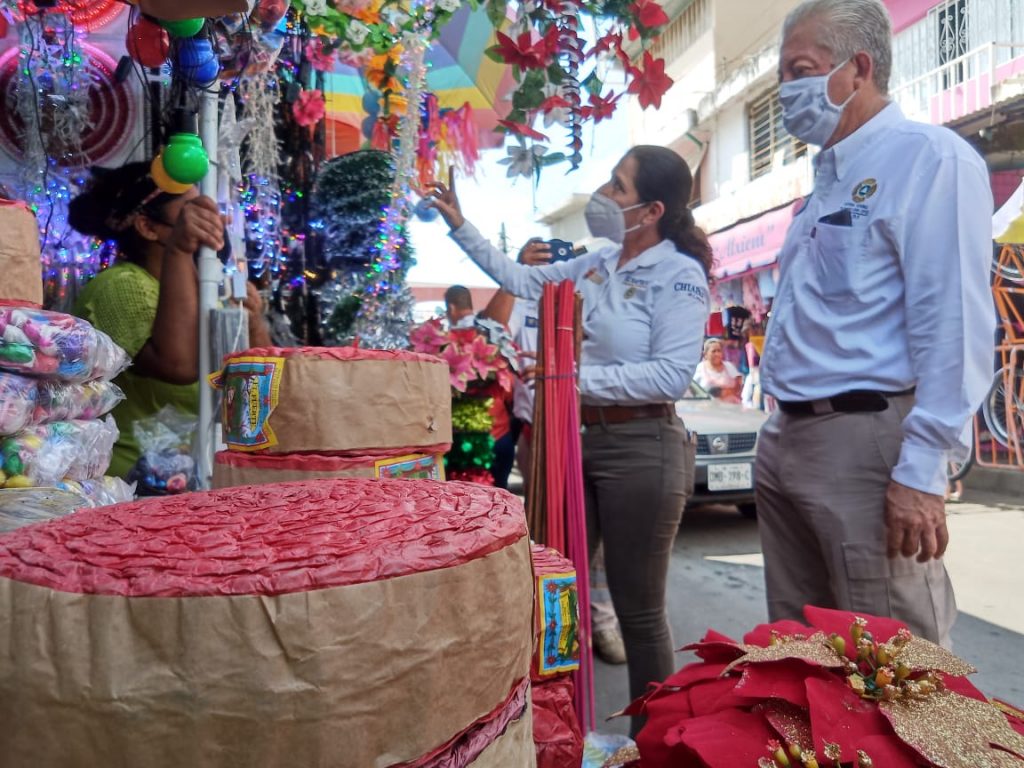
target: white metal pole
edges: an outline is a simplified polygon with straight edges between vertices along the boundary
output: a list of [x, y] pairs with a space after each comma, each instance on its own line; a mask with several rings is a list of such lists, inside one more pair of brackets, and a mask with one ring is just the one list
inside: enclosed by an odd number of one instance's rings
[[[211, 248], [203, 247], [200, 251], [198, 263], [199, 283], [199, 387], [200, 391], [198, 427], [196, 433], [196, 456], [198, 476], [202, 488], [208, 488], [212, 474], [214, 431], [213, 395], [208, 379], [212, 371], [211, 350], [211, 319], [213, 311], [218, 306], [220, 289], [223, 279], [223, 268], [217, 255]], [[218, 94], [210, 89], [204, 91], [200, 105], [199, 120], [199, 134], [211, 162], [210, 170], [201, 183], [201, 193], [217, 200], [218, 174], [216, 167], [219, 129], [218, 122]]]

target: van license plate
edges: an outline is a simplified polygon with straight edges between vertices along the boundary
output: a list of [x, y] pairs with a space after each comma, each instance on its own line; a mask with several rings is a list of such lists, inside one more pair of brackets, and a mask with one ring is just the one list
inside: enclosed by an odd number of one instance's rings
[[712, 492], [719, 491], [749, 489], [753, 487], [752, 474], [752, 466], [748, 462], [738, 464], [713, 464], [708, 466], [708, 490]]

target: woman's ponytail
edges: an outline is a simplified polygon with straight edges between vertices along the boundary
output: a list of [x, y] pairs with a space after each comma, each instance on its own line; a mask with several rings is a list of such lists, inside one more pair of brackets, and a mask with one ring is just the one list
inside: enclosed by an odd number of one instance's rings
[[664, 147], [649, 145], [638, 145], [627, 153], [637, 161], [636, 186], [639, 197], [643, 202], [662, 201], [665, 212], [658, 224], [660, 236], [672, 241], [681, 252], [697, 261], [709, 278], [713, 264], [713, 251], [706, 235], [696, 224], [691, 210], [688, 206], [692, 191], [693, 179], [688, 166], [677, 153]]

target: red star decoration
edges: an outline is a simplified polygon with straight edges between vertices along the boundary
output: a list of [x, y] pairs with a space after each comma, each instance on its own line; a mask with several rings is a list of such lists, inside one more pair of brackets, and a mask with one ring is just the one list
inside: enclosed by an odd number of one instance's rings
[[645, 109], [653, 105], [656, 109], [660, 108], [663, 95], [673, 86], [674, 80], [665, 73], [665, 59], [654, 59], [648, 50], [644, 52], [642, 70], [634, 68], [631, 73], [633, 77], [628, 89], [629, 94], [637, 95], [641, 107]]

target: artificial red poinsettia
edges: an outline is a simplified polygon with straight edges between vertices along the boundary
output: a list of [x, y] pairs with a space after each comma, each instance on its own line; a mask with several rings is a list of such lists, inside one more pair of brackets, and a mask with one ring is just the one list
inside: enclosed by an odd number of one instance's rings
[[647, 30], [651, 30], [669, 23], [670, 19], [660, 4], [655, 0], [636, 0], [630, 6], [630, 11], [638, 23]]
[[304, 49], [305, 57], [310, 63], [314, 70], [324, 72], [328, 72], [333, 69], [335, 62], [335, 56], [334, 51], [327, 48], [323, 40], [319, 38], [314, 38], [308, 42]]
[[321, 90], [302, 90], [291, 107], [295, 121], [298, 125], [306, 127], [314, 125], [320, 121], [325, 116], [325, 100]]
[[509, 120], [498, 120], [498, 125], [501, 126], [511, 133], [528, 138], [541, 141], [547, 141], [549, 137], [527, 125]]
[[616, 109], [617, 102], [621, 95], [611, 92], [605, 97], [595, 93], [591, 93], [589, 99], [589, 105], [586, 105], [581, 108], [581, 113], [584, 119], [593, 118], [595, 124], [599, 123], [603, 120], [611, 117]]
[[641, 107], [645, 109], [653, 105], [657, 110], [661, 105], [662, 98], [674, 83], [673, 79], [665, 73], [665, 59], [655, 59], [648, 51], [644, 51], [642, 68], [634, 68], [631, 72], [633, 79], [628, 88], [628, 92], [637, 96]]
[[529, 31], [521, 33], [515, 40], [499, 31], [496, 35], [497, 43], [491, 50], [506, 63], [524, 70], [539, 69], [547, 65], [549, 56], [550, 46], [548, 36], [537, 38]]
[[1012, 707], [993, 705], [965, 678], [974, 669], [941, 647], [912, 636], [904, 625], [887, 618], [859, 617], [851, 613], [810, 607], [804, 610], [808, 625], [787, 621], [757, 627], [739, 643], [712, 631], [699, 643], [686, 647], [703, 660], [681, 669], [628, 708], [623, 714], [646, 714], [647, 722], [637, 739], [643, 768], [838, 768], [842, 766], [885, 768], [973, 768], [980, 765], [1024, 767], [1024, 721]]

